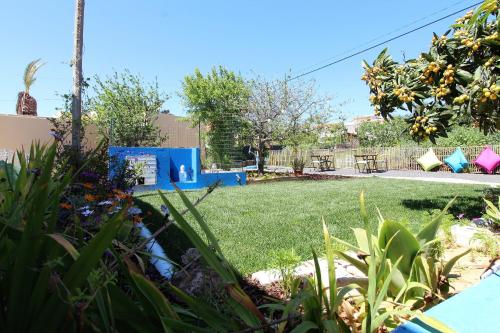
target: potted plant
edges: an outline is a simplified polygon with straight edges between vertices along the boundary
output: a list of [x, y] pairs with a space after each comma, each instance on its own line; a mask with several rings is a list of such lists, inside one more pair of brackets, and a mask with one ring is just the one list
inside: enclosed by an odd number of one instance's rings
[[299, 176], [303, 174], [303, 170], [305, 166], [305, 162], [304, 158], [300, 157], [295, 157], [292, 162], [292, 166], [294, 173], [295, 176]]

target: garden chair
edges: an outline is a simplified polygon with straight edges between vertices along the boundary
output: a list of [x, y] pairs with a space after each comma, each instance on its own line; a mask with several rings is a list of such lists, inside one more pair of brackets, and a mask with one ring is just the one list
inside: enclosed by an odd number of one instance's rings
[[315, 155], [311, 154], [311, 164], [312, 168], [318, 171], [321, 169], [321, 162], [318, 155]]
[[[384, 155], [379, 155], [375, 161], [375, 164], [377, 171], [388, 171], [388, 164], [387, 157]], [[380, 165], [384, 165], [384, 167], [385, 168], [381, 169]]]
[[359, 173], [366, 172], [368, 172], [368, 162], [363, 156], [359, 155], [354, 155], [355, 164], [354, 162], [355, 171], [357, 169]]

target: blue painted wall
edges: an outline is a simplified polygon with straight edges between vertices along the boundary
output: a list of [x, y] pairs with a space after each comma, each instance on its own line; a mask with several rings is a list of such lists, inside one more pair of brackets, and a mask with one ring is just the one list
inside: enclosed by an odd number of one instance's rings
[[197, 175], [201, 172], [199, 160], [200, 160], [200, 148], [168, 148], [170, 157], [170, 175], [172, 182], [179, 182], [179, 174], [180, 166], [183, 165], [185, 166], [185, 170], [188, 175], [188, 181], [197, 182]]
[[[157, 184], [154, 186], [140, 186], [140, 190], [152, 190], [156, 189], [169, 190], [174, 190], [173, 181], [180, 189], [199, 189], [213, 185], [216, 181], [221, 181], [222, 186], [237, 186], [246, 184], [246, 172], [240, 172], [201, 173], [200, 156], [200, 148], [163, 148], [141, 147], [110, 147], [109, 150], [110, 161], [115, 160], [122, 164], [126, 156], [143, 155], [155, 155], [157, 162]], [[185, 165], [185, 169], [188, 174], [188, 181], [183, 183], [179, 183], [179, 170], [181, 165]], [[110, 165], [110, 178], [114, 176], [113, 165]]]
[[143, 155], [155, 155], [157, 162], [157, 184], [158, 188], [169, 185], [171, 181], [170, 178], [171, 171], [170, 170], [170, 154], [168, 150], [164, 148], [138, 147], [114, 147], [109, 147], [108, 151], [110, 158], [110, 179], [114, 176], [115, 163], [123, 163], [126, 156]]

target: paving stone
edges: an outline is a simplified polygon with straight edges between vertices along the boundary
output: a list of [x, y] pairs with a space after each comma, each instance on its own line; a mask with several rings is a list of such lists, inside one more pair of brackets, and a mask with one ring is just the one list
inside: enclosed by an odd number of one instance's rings
[[[336, 260], [335, 263], [335, 267], [337, 282], [340, 287], [351, 283], [362, 283], [366, 281], [366, 278], [363, 273], [346, 261]], [[278, 270], [272, 269], [274, 270], [265, 270], [253, 273], [251, 277], [264, 285], [266, 285], [280, 280], [280, 275]], [[309, 260], [304, 262], [297, 267], [295, 271], [295, 275], [300, 277], [313, 276], [315, 272], [314, 260]], [[318, 259], [323, 280], [324, 287], [328, 287], [328, 268], [326, 259]]]

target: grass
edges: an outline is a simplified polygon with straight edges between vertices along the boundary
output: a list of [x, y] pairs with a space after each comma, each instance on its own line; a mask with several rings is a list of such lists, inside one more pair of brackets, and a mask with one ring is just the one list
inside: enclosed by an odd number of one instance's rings
[[[376, 206], [385, 218], [406, 222], [412, 230], [417, 230], [423, 219], [423, 212], [442, 208], [455, 196], [459, 196], [450, 211], [455, 216], [463, 212], [467, 217], [480, 216], [483, 208], [481, 196], [485, 187], [459, 184], [446, 184], [373, 178], [314, 181], [299, 181], [279, 182], [218, 189], [197, 207], [218, 239], [227, 259], [244, 275], [269, 267], [272, 256], [277, 250], [293, 248], [304, 260], [311, 258], [311, 247], [321, 252], [322, 246], [321, 220], [323, 216], [332, 235], [347, 241], [352, 240], [351, 227], [360, 227], [362, 223], [359, 216], [358, 198], [361, 191], [365, 191], [368, 211], [376, 224]], [[166, 247], [170, 256], [175, 260], [190, 244], [175, 227], [169, 229], [160, 236], [159, 242]], [[153, 212], [144, 220], [154, 229], [158, 228], [158, 211], [162, 201], [156, 192], [146, 192], [135, 195], [139, 205], [145, 210]], [[173, 192], [167, 195], [179, 209], [183, 208], [179, 198]], [[194, 191], [186, 194], [194, 200], [204, 192]]]

